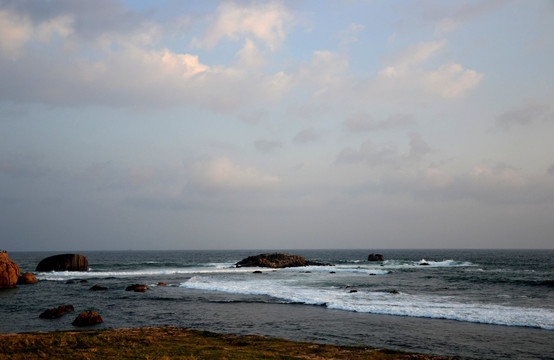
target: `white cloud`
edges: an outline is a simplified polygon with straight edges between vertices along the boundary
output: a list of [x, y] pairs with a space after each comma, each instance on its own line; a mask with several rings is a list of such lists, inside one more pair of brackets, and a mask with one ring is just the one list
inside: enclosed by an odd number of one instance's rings
[[357, 35], [365, 29], [365, 26], [361, 24], [351, 23], [347, 28], [341, 31], [335, 36], [339, 41], [339, 46], [345, 46], [351, 43], [358, 42], [359, 40]]
[[484, 75], [473, 70], [464, 69], [460, 64], [451, 63], [446, 65], [441, 66], [438, 70], [429, 72], [423, 77], [423, 82], [429, 92], [436, 93], [444, 98], [454, 98], [463, 96], [480, 82]]
[[271, 187], [280, 183], [281, 179], [277, 177], [268, 175], [262, 175], [259, 171], [252, 167], [244, 167], [234, 163], [226, 157], [212, 159], [195, 161], [190, 168], [191, 174], [191, 179], [194, 185], [201, 188], [225, 190], [236, 190], [257, 189]]
[[33, 27], [30, 21], [25, 17], [19, 16], [16, 14], [6, 10], [0, 10], [0, 55], [10, 58], [15, 59], [21, 52], [25, 43], [33, 37]]
[[249, 6], [245, 6], [241, 4], [232, 2], [225, 2], [218, 6], [215, 16], [215, 20], [208, 27], [202, 41], [196, 40], [195, 45], [212, 48], [223, 38], [228, 38], [232, 40], [238, 40], [242, 36], [253, 36], [264, 43], [270, 50], [274, 50], [279, 47], [286, 37], [287, 27], [292, 20], [292, 15], [284, 5], [278, 2], [260, 3], [253, 3]]

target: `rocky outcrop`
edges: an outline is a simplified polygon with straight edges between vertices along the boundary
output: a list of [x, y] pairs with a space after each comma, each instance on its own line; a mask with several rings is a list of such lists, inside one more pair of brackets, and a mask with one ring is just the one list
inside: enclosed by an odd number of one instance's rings
[[99, 314], [97, 312], [93, 311], [87, 311], [79, 314], [77, 318], [72, 322], [72, 325], [77, 326], [88, 326], [98, 324], [103, 322], [103, 320]]
[[33, 284], [38, 283], [38, 279], [34, 276], [34, 274], [28, 272], [23, 274], [18, 278], [17, 284]]
[[148, 289], [150, 288], [146, 285], [136, 284], [134, 284], [129, 286], [124, 290], [128, 291], [141, 292], [146, 292], [147, 288]]
[[368, 255], [368, 261], [376, 262], [380, 262], [385, 261], [384, 256], [381, 254], [372, 253]]
[[88, 262], [87, 258], [83, 255], [77, 254], [61, 254], [48, 257], [40, 261], [36, 268], [36, 271], [44, 272], [53, 271], [88, 271]]
[[64, 315], [65, 313], [74, 311], [74, 309], [73, 305], [63, 305], [58, 307], [49, 309], [40, 314], [39, 317], [45, 319], [53, 319], [58, 318]]
[[284, 253], [272, 253], [270, 254], [262, 254], [248, 257], [240, 261], [235, 264], [236, 267], [258, 267], [281, 268], [292, 267], [315, 266], [329, 266], [332, 264], [327, 264], [310, 261], [299, 255], [292, 255]]
[[20, 274], [20, 269], [17, 264], [10, 259], [7, 252], [0, 252], [0, 289], [7, 288], [15, 288]]

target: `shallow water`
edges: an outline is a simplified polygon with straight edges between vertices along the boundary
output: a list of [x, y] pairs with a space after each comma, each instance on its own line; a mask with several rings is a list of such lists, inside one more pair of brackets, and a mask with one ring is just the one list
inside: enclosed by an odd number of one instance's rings
[[[315, 267], [272, 270], [264, 269], [262, 274], [253, 274], [253, 269], [231, 267], [236, 261], [260, 251], [97, 252], [83, 253], [89, 260], [90, 271], [86, 273], [37, 273], [40, 283], [0, 292], [0, 332], [72, 329], [71, 322], [77, 314], [70, 314], [56, 320], [40, 320], [37, 315], [48, 308], [73, 303], [77, 312], [95, 308], [106, 320], [100, 327], [129, 327], [171, 325], [241, 334], [260, 334], [294, 339], [346, 344], [361, 344], [481, 359], [518, 358], [523, 359], [554, 358], [554, 308], [552, 251], [446, 251], [382, 250], [387, 260], [383, 264], [366, 262], [368, 251], [352, 250], [288, 251], [313, 260], [334, 263], [334, 267]], [[9, 253], [24, 271], [31, 271], [49, 253]], [[133, 283], [156, 284], [161, 281], [168, 283], [167, 287], [152, 286], [147, 293], [125, 292], [125, 287]], [[109, 287], [107, 291], [88, 291], [95, 283]], [[68, 279], [86, 279], [88, 283], [65, 284]], [[431, 265], [420, 265], [423, 259]]]

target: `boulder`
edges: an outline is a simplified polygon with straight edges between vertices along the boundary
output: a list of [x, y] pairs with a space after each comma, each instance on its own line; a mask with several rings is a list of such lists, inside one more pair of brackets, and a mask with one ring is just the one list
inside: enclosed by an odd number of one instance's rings
[[31, 273], [28, 272], [23, 274], [18, 278], [17, 284], [33, 284], [38, 283], [38, 279]]
[[36, 268], [36, 271], [44, 272], [53, 271], [88, 271], [88, 262], [87, 258], [83, 255], [77, 254], [61, 254], [48, 257], [40, 261]]
[[235, 264], [236, 267], [258, 267], [281, 268], [291, 267], [314, 266], [329, 266], [332, 264], [327, 264], [310, 261], [299, 255], [292, 255], [284, 253], [272, 253], [270, 254], [262, 254], [248, 257], [240, 261]]
[[368, 255], [368, 261], [379, 262], [385, 261], [384, 256], [381, 254], [372, 253]]
[[141, 292], [146, 292], [147, 288], [148, 289], [150, 288], [146, 285], [134, 284], [129, 286], [124, 290], [128, 291]]
[[88, 326], [98, 324], [103, 322], [103, 320], [99, 314], [97, 312], [93, 311], [87, 311], [79, 314], [77, 318], [72, 322], [72, 325], [77, 326]]
[[58, 307], [49, 309], [40, 314], [39, 317], [45, 319], [51, 319], [58, 318], [64, 315], [65, 313], [74, 311], [74, 309], [73, 305], [63, 305]]
[[7, 252], [0, 252], [0, 289], [7, 288], [15, 288], [20, 274], [20, 269], [17, 264], [10, 259]]

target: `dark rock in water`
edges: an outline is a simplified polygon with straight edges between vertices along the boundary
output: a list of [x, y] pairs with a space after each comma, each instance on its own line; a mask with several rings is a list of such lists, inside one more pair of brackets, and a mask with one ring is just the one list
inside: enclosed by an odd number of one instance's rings
[[124, 290], [128, 291], [141, 292], [146, 292], [147, 288], [148, 289], [150, 288], [146, 285], [136, 284], [134, 284], [129, 286]]
[[354, 289], [353, 289], [348, 292], [350, 293], [355, 293], [359, 291], [355, 289]]
[[77, 282], [74, 280], [68, 280], [64, 283], [69, 284], [74, 284]]
[[61, 254], [48, 257], [40, 261], [36, 268], [36, 271], [46, 272], [51, 271], [88, 271], [88, 261], [86, 257], [82, 255], [78, 254]]
[[332, 274], [336, 274], [336, 272], [335, 271], [331, 271], [328, 273]]
[[93, 286], [88, 290], [95, 291], [108, 290], [108, 288], [103, 286], [101, 286], [97, 284]]
[[263, 272], [259, 270], [257, 270], [252, 273], [254, 274], [262, 274]]
[[425, 260], [423, 258], [419, 264], [421, 266], [427, 266], [431, 265]]
[[38, 283], [38, 279], [31, 273], [28, 272], [21, 275], [18, 279], [17, 284], [33, 284]]
[[40, 314], [39, 317], [45, 319], [51, 319], [58, 318], [64, 315], [65, 313], [74, 311], [74, 309], [73, 305], [63, 305], [58, 307], [49, 309]]
[[7, 288], [15, 288], [20, 274], [20, 269], [17, 264], [10, 259], [7, 252], [0, 252], [0, 289]]
[[72, 325], [77, 326], [86, 326], [98, 324], [103, 322], [103, 320], [99, 314], [97, 312], [93, 311], [87, 311], [79, 314], [77, 318], [73, 321]]
[[161, 282], [160, 282], [155, 286], [167, 286], [167, 283]]
[[393, 290], [388, 293], [392, 294], [399, 294], [401, 293], [397, 290]]
[[372, 253], [368, 255], [368, 261], [375, 261], [373, 262], [385, 261], [384, 256], [382, 254], [378, 254]]
[[248, 257], [240, 261], [235, 264], [236, 267], [258, 267], [281, 268], [291, 267], [314, 266], [329, 266], [332, 264], [327, 264], [310, 261], [299, 255], [292, 255], [284, 253], [273, 253], [271, 254], [262, 254]]
[[88, 280], [84, 279], [83, 279], [78, 282], [82, 283], [88, 283]]

